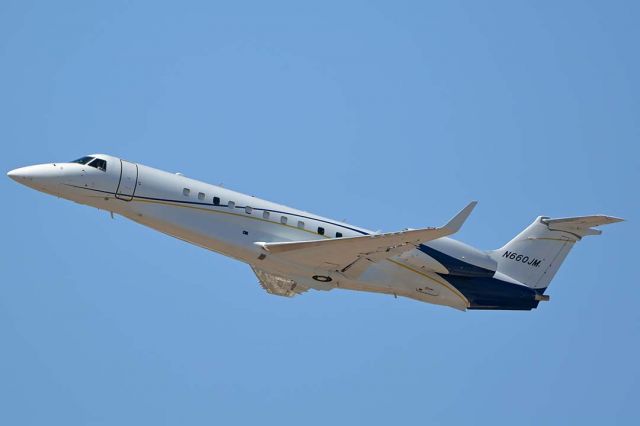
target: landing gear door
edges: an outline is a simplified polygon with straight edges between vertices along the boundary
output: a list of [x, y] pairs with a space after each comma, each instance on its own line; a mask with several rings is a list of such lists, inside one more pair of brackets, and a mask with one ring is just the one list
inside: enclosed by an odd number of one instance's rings
[[138, 176], [138, 165], [124, 160], [120, 160], [121, 164], [121, 171], [119, 183], [116, 192], [116, 198], [126, 201], [131, 201], [134, 196], [137, 184]]

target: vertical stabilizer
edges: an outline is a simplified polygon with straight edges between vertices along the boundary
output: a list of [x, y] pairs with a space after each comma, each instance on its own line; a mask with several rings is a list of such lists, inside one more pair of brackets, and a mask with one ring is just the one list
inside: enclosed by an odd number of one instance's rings
[[542, 293], [549, 284], [574, 244], [585, 236], [602, 234], [600, 230], [594, 229], [592, 227], [623, 221], [618, 218], [600, 215], [554, 219], [540, 216], [529, 226], [503, 247], [497, 250], [490, 252], [490, 256], [498, 263], [497, 271]]

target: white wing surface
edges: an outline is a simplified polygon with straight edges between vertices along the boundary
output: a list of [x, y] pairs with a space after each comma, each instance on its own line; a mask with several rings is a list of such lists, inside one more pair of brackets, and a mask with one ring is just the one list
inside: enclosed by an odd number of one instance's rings
[[264, 243], [260, 242], [255, 243], [264, 249], [267, 253], [307, 267], [324, 270], [339, 271], [349, 275], [357, 275], [369, 263], [392, 257], [414, 248], [419, 244], [453, 234], [459, 230], [477, 203], [473, 201], [463, 209], [445, 225], [439, 228], [433, 228], [415, 229], [397, 232], [352, 237], [293, 242]]

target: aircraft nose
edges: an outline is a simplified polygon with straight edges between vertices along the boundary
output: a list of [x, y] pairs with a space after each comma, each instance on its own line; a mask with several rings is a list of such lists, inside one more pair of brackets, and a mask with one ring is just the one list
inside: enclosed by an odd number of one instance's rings
[[24, 185], [38, 188], [47, 186], [56, 183], [59, 177], [59, 172], [53, 164], [44, 164], [40, 165], [36, 165], [24, 167], [12, 170], [7, 173], [7, 176], [19, 183]]
[[23, 168], [19, 168], [9, 171], [7, 174], [7, 176], [16, 181], [20, 182], [20, 179], [27, 179], [31, 178], [32, 180], [32, 177], [29, 172], [30, 167], [21, 167]]

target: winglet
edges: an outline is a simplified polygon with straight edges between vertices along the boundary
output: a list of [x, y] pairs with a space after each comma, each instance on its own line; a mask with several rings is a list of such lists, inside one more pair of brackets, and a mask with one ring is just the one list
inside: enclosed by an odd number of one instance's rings
[[477, 201], [472, 201], [447, 223], [443, 228], [447, 229], [451, 234], [458, 232], [473, 210], [477, 204]]

